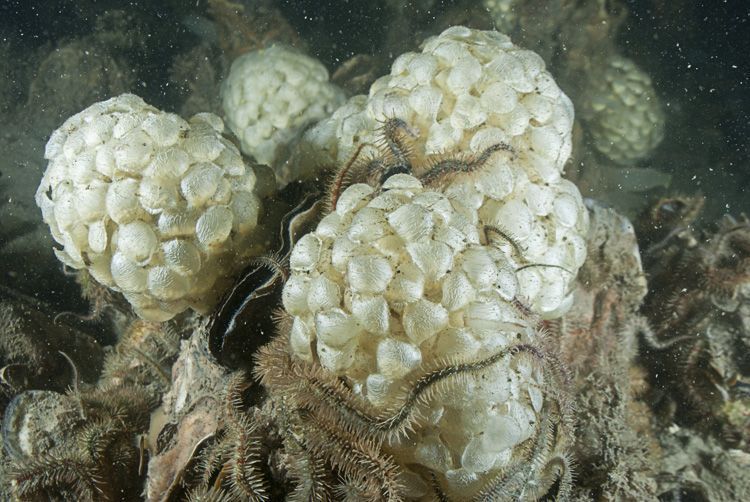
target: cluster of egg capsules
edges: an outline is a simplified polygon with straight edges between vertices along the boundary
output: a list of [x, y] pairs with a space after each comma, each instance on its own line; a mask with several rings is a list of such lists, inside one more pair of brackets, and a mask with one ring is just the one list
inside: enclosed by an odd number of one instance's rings
[[254, 157], [259, 163], [274, 166], [283, 159], [282, 150], [308, 125], [330, 115], [344, 100], [344, 92], [329, 81], [328, 72], [321, 62], [292, 48], [281, 45], [274, 45], [267, 48], [246, 53], [235, 60], [221, 90], [222, 104], [228, 126], [240, 140], [243, 152]]
[[[329, 372], [345, 378], [354, 391], [378, 409], [393, 409], [403, 397], [404, 383], [445, 361], [477, 361], [516, 344], [537, 344], [539, 336], [517, 299], [544, 299], [550, 288], [537, 289], [528, 281], [522, 281], [525, 257], [515, 256], [507, 234], [485, 219], [485, 214], [492, 214], [499, 202], [488, 199], [478, 209], [464, 203], [471, 201], [425, 187], [417, 177], [400, 173], [387, 178], [379, 188], [357, 183], [343, 191], [333, 211], [322, 219], [315, 232], [305, 235], [294, 248], [290, 257], [291, 275], [283, 290], [284, 309], [294, 317], [289, 334], [290, 350], [300, 359], [318, 363]], [[458, 386], [430, 401], [426, 423], [402, 444], [392, 444], [394, 456], [403, 464], [417, 463], [439, 473], [452, 490], [476, 486], [487, 475], [513, 463], [515, 448], [536, 433], [542, 410], [544, 380], [541, 367], [530, 359], [508, 355], [479, 375], [462, 378]], [[553, 200], [546, 218], [538, 220], [538, 226], [581, 226], [585, 220], [580, 198], [574, 194], [560, 193], [557, 206]], [[552, 266], [561, 282], [554, 308], [562, 306], [572, 275]], [[570, 268], [578, 268], [585, 257], [585, 250], [561, 247], [565, 260], [572, 260]], [[530, 211], [523, 197], [515, 203], [508, 202], [510, 210]], [[524, 193], [531, 195], [541, 187], [529, 182]]]
[[213, 306], [215, 282], [235, 268], [228, 256], [249, 254], [256, 248], [251, 240], [261, 211], [261, 199], [273, 189], [273, 178], [267, 167], [246, 165], [236, 147], [222, 135], [223, 123], [219, 117], [206, 113], [196, 115], [187, 121], [176, 115], [159, 111], [134, 95], [126, 94], [95, 104], [70, 118], [51, 136], [45, 151], [49, 164], [35, 197], [55, 240], [63, 247], [54, 251], [62, 262], [75, 269], [86, 268], [98, 282], [124, 294], [142, 318], [162, 322], [189, 307], [203, 312]]
[[420, 133], [415, 139], [414, 151], [429, 155], [459, 152], [478, 155], [490, 145], [508, 144], [519, 157], [530, 175], [551, 182], [558, 180], [563, 166], [571, 152], [571, 131], [574, 113], [572, 104], [545, 69], [544, 61], [535, 53], [515, 46], [508, 37], [498, 32], [473, 30], [462, 27], [454, 27], [424, 41], [422, 52], [406, 52], [394, 61], [390, 74], [375, 80], [368, 95], [355, 96], [305, 134], [292, 159], [301, 164], [317, 162], [329, 165], [340, 165], [346, 162], [361, 143], [377, 143], [379, 126], [390, 118], [400, 118]]

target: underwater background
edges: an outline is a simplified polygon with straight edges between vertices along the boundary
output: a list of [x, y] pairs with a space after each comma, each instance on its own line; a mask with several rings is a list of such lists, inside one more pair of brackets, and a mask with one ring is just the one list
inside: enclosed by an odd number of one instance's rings
[[[4, 413], [0, 500], [72, 500], [78, 490], [74, 473], [51, 471], [55, 458], [40, 458], [45, 448], [70, 444], [51, 433], [31, 448], [38, 458], [19, 460], [22, 422], [50, 422], [38, 428], [65, 427], [65, 420], [48, 418], [71, 404], [45, 394], [45, 408], [31, 404], [43, 399], [42, 393], [74, 396], [83, 416], [114, 429], [127, 422], [106, 454], [108, 462], [121, 455], [124, 472], [96, 471], [100, 478], [113, 479], [107, 497], [94, 490], [93, 500], [141, 500], [147, 477], [153, 476], [145, 466], [159, 448], [131, 447], [154, 426], [154, 411], [172, 386], [178, 357], [194, 344], [200, 320], [179, 318], [167, 328], [140, 324], [125, 302], [85, 274], [63, 266], [51, 251], [56, 245], [34, 197], [48, 164], [44, 157], [48, 138], [67, 119], [96, 102], [132, 92], [157, 109], [187, 117], [204, 111], [223, 116], [221, 90], [235, 57], [278, 43], [294, 46], [323, 65], [345, 97], [364, 94], [402, 52], [419, 51], [423, 40], [457, 24], [483, 30], [498, 29], [510, 36], [513, 43], [539, 54], [560, 88], [572, 99], [576, 113], [572, 154], [563, 175], [577, 185], [595, 221], [612, 209], [607, 225], [613, 235], [632, 223], [635, 233], [600, 256], [590, 251], [578, 281], [596, 285], [591, 308], [566, 327], [564, 320], [544, 326], [562, 338], [580, 336], [610, 340], [583, 344], [563, 341], [554, 350], [570, 366], [573, 384], [581, 396], [576, 405], [575, 475], [566, 496], [572, 500], [748, 500], [750, 477], [750, 5], [743, 1], [667, 1], [667, 0], [0, 0], [0, 412]], [[250, 432], [226, 417], [206, 419], [222, 432], [212, 449], [230, 448], [221, 442], [245, 434], [264, 444], [267, 458], [300, 453], [280, 452], [284, 437], [260, 418]], [[303, 475], [259, 459], [267, 499], [283, 500]], [[268, 391], [216, 370], [214, 388], [235, 392], [246, 409], [260, 406]], [[274, 196], [266, 216], [275, 223], [302, 198], [291, 188]], [[155, 499], [184, 501], [198, 484], [187, 472], [179, 489], [171, 488]], [[232, 494], [197, 493], [192, 500], [237, 500]], [[248, 361], [261, 342], [241, 348]], [[603, 299], [596, 295], [610, 287], [619, 297]], [[640, 258], [622, 250], [640, 246]], [[621, 301], [625, 313], [606, 310]], [[102, 397], [116, 387], [112, 403]], [[637, 278], [628, 274], [643, 265]], [[570, 354], [591, 350], [577, 359]]]

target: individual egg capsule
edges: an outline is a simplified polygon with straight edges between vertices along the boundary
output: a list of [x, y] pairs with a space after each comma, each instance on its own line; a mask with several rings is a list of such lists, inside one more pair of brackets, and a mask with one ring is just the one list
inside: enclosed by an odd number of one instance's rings
[[324, 311], [321, 311], [315, 314], [315, 328], [318, 339], [323, 343], [331, 347], [335, 347], [340, 348], [359, 336], [360, 331], [352, 317], [340, 308], [335, 308]]
[[452, 469], [445, 472], [445, 476], [447, 483], [451, 490], [459, 492], [476, 483], [479, 478], [479, 474], [473, 471], [471, 471], [463, 467], [456, 469]]
[[429, 155], [438, 154], [453, 150], [457, 145], [462, 135], [462, 130], [453, 127], [450, 123], [449, 117], [433, 122], [429, 130], [427, 140], [425, 144], [425, 153]]
[[352, 340], [351, 342], [339, 348], [333, 347], [321, 342], [317, 343], [316, 348], [317, 355], [321, 366], [328, 371], [336, 375], [341, 375], [354, 364], [357, 353], [357, 340]]
[[176, 208], [180, 202], [180, 198], [178, 193], [176, 184], [154, 178], [147, 177], [142, 179], [139, 187], [138, 198], [142, 207], [152, 214], [159, 214], [162, 210]]
[[484, 88], [480, 97], [480, 102], [483, 108], [487, 110], [492, 110], [492, 114], [502, 115], [510, 112], [518, 105], [518, 95], [511, 87], [501, 81], [496, 81]]
[[102, 253], [106, 250], [108, 243], [108, 235], [104, 219], [90, 223], [88, 227], [88, 247], [95, 253]]
[[447, 354], [459, 360], [468, 361], [475, 359], [480, 350], [485, 349], [474, 336], [469, 328], [447, 328], [440, 333], [437, 338], [434, 349], [436, 353], [443, 354]]
[[179, 140], [180, 134], [187, 130], [189, 127], [186, 121], [177, 115], [170, 113], [160, 113], [156, 114], [151, 114], [143, 120], [141, 126], [156, 144], [163, 147], [173, 145]]
[[114, 181], [109, 185], [105, 200], [105, 204], [107, 213], [112, 220], [121, 225], [126, 224], [146, 214], [139, 203], [138, 196], [139, 183], [137, 179], [127, 178]]
[[93, 180], [96, 174], [95, 165], [95, 152], [91, 150], [85, 150], [78, 155], [68, 164], [68, 178], [78, 185], [86, 184]]
[[390, 214], [387, 219], [389, 224], [393, 228], [397, 235], [407, 242], [415, 242], [423, 239], [431, 235], [434, 227], [434, 225], [431, 214], [422, 205], [411, 203], [400, 207]]
[[409, 262], [400, 264], [396, 272], [393, 279], [389, 284], [385, 295], [389, 302], [394, 303], [397, 309], [399, 304], [405, 304], [415, 301], [423, 296], [425, 284], [424, 275], [420, 269], [415, 265]]
[[172, 301], [180, 299], [186, 292], [190, 290], [190, 285], [188, 279], [171, 268], [163, 266], [156, 266], [149, 269], [147, 284], [149, 293], [159, 300], [166, 301]]
[[559, 275], [546, 274], [542, 270], [543, 284], [538, 295], [535, 303], [541, 312], [546, 313], [550, 313], [556, 311], [562, 304], [566, 295], [565, 289], [566, 283], [566, 279]]
[[536, 92], [534, 92], [527, 95], [522, 99], [521, 103], [536, 121], [541, 124], [545, 124], [549, 120], [553, 113], [553, 102], [548, 98], [543, 96]]
[[223, 171], [216, 165], [209, 163], [201, 163], [192, 167], [188, 173], [183, 178], [180, 183], [180, 187], [182, 194], [189, 204], [194, 207], [199, 207], [205, 205], [207, 201], [211, 198], [216, 191], [222, 177]]
[[228, 206], [220, 205], [209, 207], [198, 219], [195, 226], [195, 234], [201, 244], [208, 249], [220, 246], [228, 238], [232, 228], [234, 215]]
[[80, 220], [75, 199], [73, 185], [69, 182], [64, 182], [53, 189], [52, 197], [54, 201], [54, 215], [56, 224], [60, 230], [65, 231], [71, 227]]
[[358, 183], [350, 186], [341, 194], [337, 201], [335, 211], [341, 216], [360, 207], [364, 199], [370, 195], [374, 190], [374, 188], [366, 184]]
[[450, 312], [461, 309], [476, 298], [476, 290], [469, 280], [465, 273], [461, 271], [454, 271], [446, 275], [442, 283], [442, 297], [441, 304]]
[[531, 231], [533, 220], [533, 216], [527, 205], [521, 199], [511, 199], [500, 202], [492, 200], [487, 202], [480, 210], [480, 218], [490, 225], [503, 229], [517, 241], [522, 241], [527, 238]]
[[290, 256], [290, 268], [295, 271], [310, 271], [317, 265], [321, 257], [322, 245], [321, 239], [312, 233], [303, 236], [295, 245]]
[[341, 235], [334, 239], [331, 249], [331, 262], [334, 268], [340, 273], [345, 273], [347, 269], [350, 260], [358, 248], [358, 245], [352, 241], [345, 235]]
[[385, 335], [389, 333], [390, 323], [390, 313], [388, 304], [382, 296], [355, 295], [351, 301], [351, 309], [355, 319], [360, 327], [370, 333], [378, 335]]
[[334, 239], [339, 235], [342, 225], [341, 217], [336, 212], [332, 212], [322, 218], [317, 227], [316, 232], [317, 235], [324, 239]]
[[163, 210], [159, 216], [157, 222], [157, 226], [159, 233], [163, 238], [186, 237], [190, 237], [194, 235], [196, 226], [197, 216], [194, 212], [183, 210]]
[[439, 112], [443, 99], [443, 95], [440, 90], [431, 85], [420, 85], [411, 91], [408, 98], [410, 107], [419, 115], [430, 120], [435, 120]]
[[95, 167], [98, 172], [110, 179], [114, 177], [114, 172], [116, 167], [113, 148], [110, 144], [105, 144], [96, 148], [95, 161]]
[[178, 180], [183, 176], [190, 166], [190, 159], [187, 153], [183, 149], [176, 147], [172, 147], [165, 150], [161, 150], [154, 156], [149, 165], [144, 172], [144, 176], [146, 176], [160, 180]]
[[91, 180], [88, 184], [77, 186], [75, 190], [76, 208], [80, 219], [84, 222], [90, 222], [101, 219], [105, 215], [106, 209], [106, 197], [108, 190], [108, 184], [98, 180]]
[[249, 232], [257, 226], [261, 208], [260, 200], [253, 193], [242, 191], [232, 193], [232, 198], [230, 203], [230, 207], [234, 215], [233, 224], [233, 230], [240, 234], [245, 234]]
[[141, 220], [138, 220], [118, 226], [116, 241], [117, 249], [125, 256], [134, 262], [140, 264], [144, 264], [148, 262], [158, 247], [158, 239], [151, 225]]
[[89, 255], [90, 264], [88, 267], [88, 271], [96, 281], [111, 288], [116, 286], [115, 285], [111, 272], [111, 256], [107, 253]]
[[349, 260], [347, 268], [347, 278], [349, 286], [355, 293], [370, 294], [381, 294], [387, 287], [393, 276], [393, 271], [387, 260], [381, 257], [375, 256], [355, 256]]
[[484, 443], [483, 435], [476, 435], [467, 444], [461, 456], [461, 466], [469, 472], [481, 473], [491, 469], [495, 463], [497, 455], [496, 451], [489, 450]]
[[161, 244], [163, 254], [164, 262], [169, 268], [184, 276], [190, 276], [195, 274], [201, 269], [201, 254], [199, 250], [191, 241], [183, 239], [172, 239]]
[[445, 472], [454, 467], [450, 450], [448, 449], [438, 435], [431, 435], [421, 438], [414, 449], [414, 458], [421, 464], [436, 472]]
[[534, 152], [548, 159], [555, 161], [560, 158], [563, 151], [564, 135], [560, 133], [552, 126], [547, 126], [543, 127], [532, 127], [529, 136], [529, 142]]
[[476, 128], [485, 122], [487, 118], [487, 113], [481, 104], [481, 100], [467, 93], [459, 95], [456, 101], [450, 117], [450, 123], [453, 128], [461, 130]]
[[135, 293], [139, 293], [146, 290], [147, 287], [148, 273], [146, 269], [131, 260], [121, 252], [117, 252], [112, 257], [110, 268], [111, 274], [114, 281], [118, 288], [124, 292]]
[[406, 305], [403, 313], [402, 320], [403, 328], [410, 340], [419, 345], [426, 340], [433, 337], [448, 325], [448, 313], [442, 305], [431, 302], [425, 299], [421, 299]]
[[312, 361], [312, 349], [311, 345], [314, 339], [314, 334], [306, 322], [300, 316], [295, 316], [290, 330], [289, 339], [290, 347], [295, 356], [307, 361]]
[[467, 277], [477, 291], [485, 290], [495, 285], [497, 281], [497, 271], [495, 263], [487, 250], [483, 247], [475, 246], [468, 249], [463, 253], [461, 266]]
[[503, 301], [498, 298], [486, 298], [470, 303], [465, 310], [465, 325], [473, 329], [506, 330], [516, 330], [525, 324], [512, 305], [507, 302]]
[[298, 316], [307, 314], [309, 313], [307, 300], [308, 296], [310, 278], [304, 275], [300, 275], [292, 274], [290, 278], [285, 282], [282, 292], [282, 303], [286, 311], [292, 315]]
[[366, 394], [369, 401], [376, 406], [380, 406], [385, 404], [392, 393], [391, 388], [393, 382], [384, 375], [377, 373], [372, 373], [367, 376], [365, 384]]
[[244, 174], [247, 168], [246, 167], [239, 152], [233, 144], [228, 142], [224, 144], [224, 148], [214, 162], [222, 167], [229, 176], [240, 176]]
[[370, 206], [366, 206], [359, 210], [352, 219], [347, 231], [348, 236], [352, 241], [360, 243], [367, 243], [378, 239], [390, 233], [383, 211]]
[[554, 201], [554, 209], [553, 213], [558, 223], [565, 227], [571, 228], [575, 226], [578, 220], [581, 209], [579, 206], [579, 201], [570, 194], [564, 193], [557, 196]]
[[72, 131], [66, 138], [63, 145], [63, 153], [66, 159], [70, 161], [83, 151], [86, 146], [86, 143], [83, 134], [79, 131]]
[[154, 150], [153, 142], [147, 134], [140, 130], [134, 130], [121, 137], [114, 149], [114, 157], [117, 169], [129, 173], [137, 174], [142, 172], [148, 164]]
[[425, 241], [408, 243], [406, 247], [409, 254], [413, 262], [423, 273], [426, 281], [430, 283], [441, 279], [453, 265], [453, 252], [445, 243], [429, 240]]
[[124, 113], [122, 114], [117, 114], [117, 121], [113, 127], [112, 134], [115, 139], [120, 139], [130, 132], [136, 129], [140, 125], [142, 118], [140, 115]]
[[308, 307], [310, 312], [315, 313], [321, 310], [326, 310], [339, 307], [341, 301], [341, 297], [338, 285], [324, 276], [320, 275], [315, 277], [310, 281], [309, 286], [307, 300]]
[[[215, 128], [207, 127], [203, 122], [194, 122], [195, 116], [191, 121], [191, 128], [187, 135], [187, 137], [182, 143], [182, 148], [196, 160], [204, 162], [213, 162], [220, 154], [224, 147], [216, 133]], [[212, 114], [203, 114], [207, 116]]]
[[418, 347], [413, 344], [389, 338], [384, 338], [378, 344], [376, 356], [378, 371], [387, 378], [394, 380], [402, 378], [420, 365], [422, 360], [421, 352]]

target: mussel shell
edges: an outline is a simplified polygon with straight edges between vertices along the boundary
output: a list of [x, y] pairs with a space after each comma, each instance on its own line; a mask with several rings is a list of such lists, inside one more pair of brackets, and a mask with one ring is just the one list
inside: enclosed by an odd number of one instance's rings
[[269, 265], [269, 261], [278, 263], [286, 269], [289, 255], [294, 244], [300, 237], [314, 228], [322, 214], [323, 204], [318, 191], [300, 183], [293, 183], [286, 186], [279, 196], [282, 201], [300, 201], [281, 219], [278, 240], [276, 244], [277, 251], [270, 260], [256, 260], [244, 269], [210, 317], [207, 330], [207, 339], [209, 351], [221, 365], [231, 369], [250, 368], [252, 361], [252, 354], [270, 339], [276, 329], [273, 313], [279, 306], [284, 280], [278, 267]]

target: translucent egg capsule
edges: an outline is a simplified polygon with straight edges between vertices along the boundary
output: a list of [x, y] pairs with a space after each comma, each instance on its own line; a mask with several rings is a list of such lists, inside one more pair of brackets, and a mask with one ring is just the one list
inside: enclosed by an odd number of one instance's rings
[[113, 220], [119, 224], [125, 224], [139, 217], [145, 213], [139, 203], [137, 195], [139, 186], [138, 180], [128, 178], [113, 182], [109, 185], [105, 201], [107, 213]]
[[421, 240], [431, 234], [433, 230], [433, 223], [430, 213], [423, 207], [418, 204], [412, 204], [402, 205], [388, 216], [388, 222], [395, 232], [406, 242], [415, 242]]
[[183, 239], [173, 239], [163, 243], [161, 247], [163, 252], [164, 263], [171, 269], [184, 276], [190, 276], [195, 274], [201, 269], [201, 255], [200, 251], [191, 241]]
[[95, 253], [102, 253], [106, 250], [108, 243], [108, 235], [105, 223], [102, 219], [91, 223], [88, 227], [88, 247]]
[[396, 304], [413, 302], [423, 296], [425, 284], [424, 274], [418, 267], [411, 263], [407, 263], [400, 264], [396, 272], [393, 279], [389, 284], [385, 294], [389, 301]]
[[146, 269], [131, 260], [122, 253], [118, 252], [113, 255], [110, 268], [112, 277], [118, 288], [125, 292], [143, 292], [147, 287], [148, 273]]
[[292, 275], [284, 285], [282, 292], [282, 303], [286, 311], [293, 315], [299, 316], [308, 312], [308, 302], [307, 302], [310, 278], [300, 275]]
[[476, 295], [476, 290], [469, 280], [465, 273], [459, 271], [448, 273], [442, 284], [442, 297], [441, 304], [449, 311], [454, 311], [462, 308], [475, 299]]
[[181, 192], [183, 196], [191, 206], [198, 207], [203, 206], [213, 195], [217, 189], [222, 176], [222, 171], [219, 167], [209, 163], [202, 163], [192, 167], [192, 168], [182, 179], [180, 183]]
[[382, 293], [385, 289], [393, 276], [393, 271], [388, 261], [382, 258], [373, 256], [357, 256], [350, 259], [347, 268], [347, 276], [349, 285], [354, 292], [366, 294], [373, 294]]
[[261, 203], [257, 196], [249, 192], [235, 192], [232, 196], [230, 207], [234, 215], [233, 224], [233, 230], [241, 234], [245, 234], [249, 232], [257, 226], [261, 208]]
[[365, 385], [367, 398], [372, 403], [378, 405], [383, 405], [391, 393], [391, 383], [393, 382], [384, 375], [377, 373], [371, 373], [366, 379], [366, 383]]
[[105, 183], [97, 180], [93, 180], [85, 185], [79, 185], [75, 192], [75, 195], [78, 214], [82, 221], [89, 222], [103, 218], [106, 212], [106, 197], [109, 186]]
[[335, 308], [329, 310], [318, 312], [315, 316], [315, 324], [317, 336], [321, 342], [331, 347], [342, 347], [352, 340], [357, 338], [360, 331], [351, 316], [341, 309]]
[[304, 320], [299, 317], [295, 317], [290, 330], [290, 348], [292, 349], [296, 356], [304, 360], [312, 360], [311, 342], [313, 341], [313, 332]]
[[198, 219], [195, 226], [195, 234], [199, 242], [207, 248], [217, 247], [227, 240], [232, 228], [234, 215], [230, 209], [226, 206], [212, 206], [207, 209]]
[[440, 242], [430, 241], [410, 243], [407, 246], [407, 250], [413, 262], [422, 272], [428, 282], [436, 281], [443, 277], [453, 264], [453, 254], [451, 250], [447, 245]]
[[190, 167], [190, 158], [184, 150], [176, 147], [171, 147], [156, 154], [145, 171], [143, 175], [160, 180], [179, 180]]
[[385, 338], [379, 342], [377, 349], [377, 365], [379, 373], [390, 379], [397, 379], [404, 376], [420, 365], [422, 358], [421, 353], [418, 347], [410, 343], [396, 340], [392, 338]]
[[147, 284], [149, 292], [156, 298], [160, 300], [169, 301], [178, 299], [184, 296], [185, 292], [190, 290], [190, 286], [188, 280], [176, 271], [168, 267], [160, 266], [149, 268]]
[[176, 185], [168, 182], [164, 182], [154, 178], [142, 178], [139, 188], [138, 197], [141, 206], [149, 212], [154, 213], [159, 213], [165, 209], [173, 209], [179, 205], [180, 199]]
[[114, 149], [114, 158], [117, 168], [122, 171], [129, 173], [138, 174], [146, 167], [154, 150], [152, 139], [144, 132], [139, 130], [133, 130], [120, 138], [119, 142]]
[[424, 299], [421, 299], [407, 305], [404, 310], [402, 319], [403, 327], [407, 335], [414, 343], [418, 345], [435, 335], [448, 325], [448, 313], [442, 305], [434, 303]]
[[326, 277], [322, 276], [317, 276], [310, 281], [309, 286], [307, 300], [307, 304], [310, 312], [314, 313], [320, 310], [326, 310], [339, 307], [341, 300], [340, 291], [338, 285]]
[[158, 114], [153, 114], [148, 117], [142, 122], [141, 126], [156, 144], [160, 146], [170, 146], [176, 143], [182, 133], [188, 130], [188, 123], [175, 114], [168, 114], [160, 113]]
[[390, 313], [388, 305], [385, 299], [381, 296], [376, 296], [356, 295], [351, 302], [351, 310], [359, 326], [370, 333], [378, 335], [385, 335], [389, 333], [390, 323]]
[[299, 241], [292, 251], [290, 258], [290, 266], [292, 270], [305, 271], [309, 271], [317, 264], [321, 254], [322, 243], [320, 239], [313, 234], [305, 234]]
[[194, 235], [196, 226], [197, 216], [191, 212], [183, 209], [181, 210], [163, 210], [159, 216], [157, 222], [157, 226], [159, 233], [163, 238], [184, 237], [189, 237]]
[[117, 234], [117, 248], [126, 257], [134, 262], [141, 264], [148, 262], [158, 246], [158, 239], [150, 224], [137, 220], [130, 223], [124, 224], [119, 227]]

